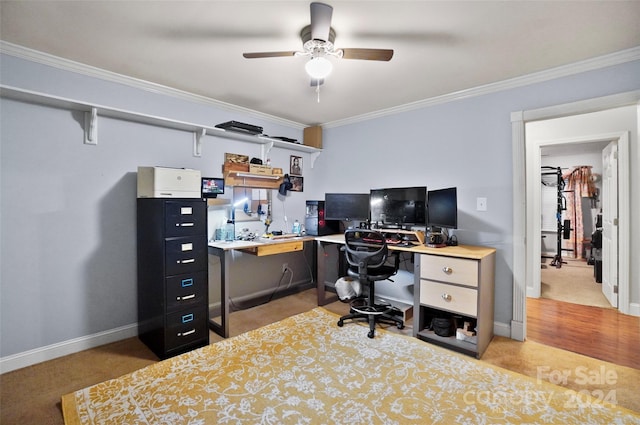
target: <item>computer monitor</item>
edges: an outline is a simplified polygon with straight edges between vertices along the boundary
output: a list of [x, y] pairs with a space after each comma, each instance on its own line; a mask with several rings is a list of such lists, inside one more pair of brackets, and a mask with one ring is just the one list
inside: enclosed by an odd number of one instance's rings
[[457, 229], [457, 188], [454, 187], [436, 190], [432, 190], [428, 192], [428, 226], [439, 229], [444, 228], [453, 229]]
[[224, 182], [224, 178], [205, 177], [201, 177], [201, 192], [202, 198], [216, 198], [218, 194], [224, 194], [224, 188], [225, 190]]
[[416, 187], [372, 189], [370, 192], [370, 201], [371, 223], [380, 228], [405, 228], [417, 225], [426, 225], [426, 216], [427, 186], [419, 186]]
[[369, 193], [325, 193], [325, 219], [330, 220], [353, 221], [365, 221], [369, 219]]

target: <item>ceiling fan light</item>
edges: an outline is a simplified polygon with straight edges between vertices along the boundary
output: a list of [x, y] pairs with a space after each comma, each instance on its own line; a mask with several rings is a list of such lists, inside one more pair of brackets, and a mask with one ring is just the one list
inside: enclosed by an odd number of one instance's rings
[[324, 57], [315, 57], [306, 62], [305, 69], [309, 76], [315, 79], [322, 79], [328, 76], [332, 69], [332, 63]]

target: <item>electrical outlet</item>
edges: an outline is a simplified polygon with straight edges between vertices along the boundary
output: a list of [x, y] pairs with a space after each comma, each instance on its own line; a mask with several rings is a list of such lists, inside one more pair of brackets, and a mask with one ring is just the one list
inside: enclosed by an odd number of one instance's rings
[[288, 269], [288, 263], [282, 263], [282, 273], [285, 273]]

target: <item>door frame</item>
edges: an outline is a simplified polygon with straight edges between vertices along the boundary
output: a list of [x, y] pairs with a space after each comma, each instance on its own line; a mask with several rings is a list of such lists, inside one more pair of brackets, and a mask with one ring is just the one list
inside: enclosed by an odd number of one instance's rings
[[619, 295], [618, 274], [619, 240], [620, 236], [618, 222], [619, 215], [618, 210], [621, 202], [618, 191], [619, 183], [619, 165], [620, 159], [619, 144], [614, 141], [606, 146], [601, 155], [603, 167], [602, 180], [602, 205], [601, 262], [601, 291], [610, 304], [615, 308], [619, 308]]
[[[617, 142], [619, 147], [621, 143], [626, 145], [627, 157], [620, 155], [625, 163], [629, 163], [629, 132], [618, 132], [558, 139], [526, 141], [526, 180], [532, 184], [526, 186], [527, 217], [541, 217], [541, 202], [542, 192], [540, 183], [541, 151], [542, 147], [581, 143]], [[542, 230], [540, 220], [532, 220], [526, 231], [526, 237], [530, 242], [527, 246], [527, 264], [531, 264], [531, 270], [527, 270], [530, 284], [526, 288], [526, 296], [530, 297], [539, 298], [541, 294], [541, 277], [539, 272], [541, 265], [541, 236]], [[618, 194], [621, 190], [625, 193], [629, 192], [629, 182], [628, 178], [621, 188], [619, 183]], [[629, 221], [625, 220], [628, 235]], [[629, 286], [627, 283], [626, 288], [627, 296], [629, 291]], [[629, 249], [627, 246], [626, 256], [628, 259]], [[625, 200], [628, 204], [628, 195]], [[629, 170], [627, 165], [627, 176]]]
[[[525, 154], [526, 148], [525, 123], [528, 122], [601, 111], [629, 105], [640, 105], [640, 90], [630, 92], [527, 111], [516, 111], [511, 114], [512, 132], [513, 198], [513, 286], [512, 303], [511, 338], [517, 340], [524, 341], [526, 334], [526, 295], [527, 287], [531, 285], [533, 267], [531, 250], [527, 248], [527, 236], [531, 238], [527, 223], [527, 217], [531, 217], [527, 202], [526, 168], [527, 163]], [[620, 228], [620, 244], [626, 244], [625, 259], [621, 257], [619, 283], [626, 279], [626, 300], [619, 294], [620, 311], [626, 314], [630, 312], [630, 301], [628, 297], [629, 261], [629, 238], [628, 227], [625, 235]], [[624, 221], [628, 224], [629, 214], [629, 193], [625, 196], [620, 193], [620, 198], [625, 198], [626, 204]], [[620, 176], [619, 181], [625, 180], [628, 189], [629, 182], [628, 165], [626, 165], [627, 176]], [[538, 216], [528, 221], [540, 220]]]

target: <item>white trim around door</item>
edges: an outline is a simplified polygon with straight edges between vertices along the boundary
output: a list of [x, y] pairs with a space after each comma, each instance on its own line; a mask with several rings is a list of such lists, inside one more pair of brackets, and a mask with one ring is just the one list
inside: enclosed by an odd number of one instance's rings
[[[640, 90], [529, 111], [518, 111], [511, 114], [512, 129], [513, 169], [513, 220], [514, 226], [513, 235], [514, 239], [513, 250], [513, 307], [511, 327], [511, 338], [522, 341], [526, 338], [526, 300], [527, 288], [533, 286], [534, 266], [539, 267], [540, 257], [534, 258], [535, 252], [527, 240], [534, 241], [539, 235], [534, 233], [536, 227], [533, 223], [539, 220], [539, 216], [533, 216], [534, 211], [527, 204], [527, 162], [526, 158], [527, 146], [525, 134], [525, 123], [528, 122], [601, 111], [623, 106], [640, 104]], [[620, 199], [626, 199], [625, 205], [620, 205], [620, 247], [619, 280], [620, 287], [619, 304], [621, 313], [629, 314], [631, 309], [629, 295], [630, 249], [629, 230], [630, 210], [629, 199], [630, 193], [629, 160], [620, 171], [619, 179], [621, 186]], [[629, 137], [620, 131], [616, 137], [623, 142], [626, 138], [626, 154], [629, 159]]]

